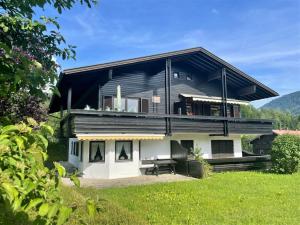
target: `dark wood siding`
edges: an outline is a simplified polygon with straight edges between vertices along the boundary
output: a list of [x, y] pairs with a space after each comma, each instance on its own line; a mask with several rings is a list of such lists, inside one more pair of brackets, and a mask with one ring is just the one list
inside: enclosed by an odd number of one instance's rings
[[165, 119], [146, 119], [127, 117], [102, 117], [88, 116], [84, 116], [76, 116], [73, 118], [74, 128], [74, 133], [120, 133], [124, 132], [129, 133], [152, 133], [165, 134]]
[[[72, 110], [70, 117], [65, 119], [64, 127], [66, 132], [70, 128], [71, 134], [80, 133], [156, 133], [163, 134], [167, 133], [166, 124], [167, 118], [171, 123], [171, 133], [204, 133], [216, 135], [222, 135], [224, 130], [224, 120], [228, 120], [229, 134], [233, 133], [236, 134], [266, 134], [272, 132], [272, 122], [267, 120], [257, 120], [235, 119], [220, 117], [206, 117], [196, 116], [192, 117], [188, 116], [170, 115], [139, 113], [107, 112], [103, 112], [87, 110]], [[67, 121], [71, 122], [67, 126]]]
[[272, 123], [268, 122], [253, 121], [241, 120], [242, 121], [237, 120], [235, 121], [230, 121], [228, 124], [228, 129], [229, 133], [246, 134], [267, 134], [272, 132]]
[[223, 122], [219, 121], [210, 121], [200, 120], [180, 119], [173, 119], [171, 120], [172, 128], [172, 133], [195, 133], [199, 132], [202, 133], [221, 134], [223, 133]]
[[[165, 89], [164, 85], [165, 79], [165, 74], [164, 63], [156, 70], [149, 70], [140, 68], [113, 71], [112, 79], [107, 81], [106, 83], [101, 86], [101, 96], [116, 96], [117, 85], [121, 86], [122, 97], [136, 97], [149, 99], [149, 113], [154, 113], [165, 114]], [[207, 74], [195, 69], [181, 63], [173, 63], [172, 65], [170, 101], [171, 105], [171, 113], [174, 113], [174, 103], [179, 101], [179, 94], [183, 93], [192, 94], [214, 96], [221, 96], [221, 85], [220, 81], [207, 82]], [[152, 103], [152, 96], [160, 96], [160, 103]], [[228, 97], [234, 98], [235, 94], [229, 87], [228, 93]], [[178, 79], [173, 77], [173, 72], [177, 72], [181, 75]], [[88, 98], [98, 98], [93, 91], [93, 95]], [[192, 78], [192, 80], [187, 80], [186, 78], [189, 74]], [[96, 103], [92, 105], [96, 107]]]

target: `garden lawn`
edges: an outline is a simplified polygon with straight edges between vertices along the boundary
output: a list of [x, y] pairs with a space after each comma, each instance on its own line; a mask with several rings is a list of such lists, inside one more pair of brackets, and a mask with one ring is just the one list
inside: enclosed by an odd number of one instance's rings
[[[100, 189], [102, 190], [81, 188], [79, 189], [71, 188], [79, 195], [86, 197], [96, 198], [96, 196], [103, 200], [103, 209], [94, 222], [104, 224], [197, 224], [269, 224], [300, 224], [300, 173], [292, 175], [279, 175], [251, 172], [232, 172], [216, 174], [207, 179], [182, 182], [156, 184], [143, 186], [133, 186], [124, 188]], [[64, 194], [70, 198], [69, 191]], [[76, 196], [71, 195], [71, 199], [76, 199]], [[77, 224], [74, 220], [69, 224]]]

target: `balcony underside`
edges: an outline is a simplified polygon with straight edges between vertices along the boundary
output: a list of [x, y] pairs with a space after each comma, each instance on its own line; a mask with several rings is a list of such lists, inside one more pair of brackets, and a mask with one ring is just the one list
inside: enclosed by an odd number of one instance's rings
[[193, 116], [165, 115], [128, 113], [118, 112], [104, 112], [80, 110], [72, 110], [69, 116], [65, 118], [62, 122], [66, 136], [71, 136], [77, 133], [149, 133], [156, 134], [177, 133], [203, 133], [213, 135], [223, 135], [225, 120], [228, 125], [229, 134], [267, 134], [272, 132], [272, 121], [268, 120], [262, 120], [244, 119], [217, 117]]

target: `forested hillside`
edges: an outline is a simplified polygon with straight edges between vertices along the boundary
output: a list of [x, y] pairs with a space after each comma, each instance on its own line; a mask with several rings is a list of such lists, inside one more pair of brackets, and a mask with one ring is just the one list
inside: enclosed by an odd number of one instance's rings
[[300, 129], [300, 115], [295, 115], [291, 114], [291, 113], [273, 109], [264, 109], [266, 108], [258, 109], [254, 108], [256, 107], [250, 106], [242, 106], [241, 111], [243, 119], [244, 118], [251, 118], [256, 119], [254, 118], [265, 119], [270, 119], [274, 120], [274, 129], [291, 129], [295, 130], [296, 129]]
[[289, 94], [285, 95], [276, 99], [275, 99], [261, 107], [261, 108], [266, 109], [275, 109], [283, 111], [287, 111], [295, 115], [300, 115], [300, 91], [299, 91]]

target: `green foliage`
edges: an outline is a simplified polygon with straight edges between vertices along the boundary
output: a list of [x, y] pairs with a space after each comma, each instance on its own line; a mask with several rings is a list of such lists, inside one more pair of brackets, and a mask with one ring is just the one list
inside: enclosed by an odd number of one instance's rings
[[[53, 129], [48, 125], [44, 123], [37, 123], [33, 118], [28, 118], [27, 123], [21, 122], [19, 124], [0, 127], [0, 208], [4, 208], [5, 212], [15, 217], [21, 213], [28, 215], [34, 223], [41, 224], [64, 224], [69, 218], [71, 214], [78, 206], [72, 204], [72, 207], [65, 204], [61, 194], [60, 185], [59, 185], [61, 177], [66, 176], [66, 169], [58, 163], [54, 161], [54, 169], [48, 169], [44, 164], [48, 157], [47, 152], [48, 142], [46, 137], [53, 134]], [[99, 209], [99, 202], [88, 198], [87, 203], [87, 212], [92, 218]], [[76, 187], [80, 187], [80, 182], [75, 173], [74, 174], [69, 177]]]
[[272, 165], [272, 171], [277, 173], [288, 174], [294, 173], [298, 171], [300, 163], [300, 137], [291, 135], [279, 135], [281, 136], [277, 136], [273, 142], [272, 147], [271, 153]]
[[23, 120], [27, 117], [31, 117], [35, 119], [35, 120], [39, 122], [46, 121], [47, 117], [47, 107], [43, 104], [42, 99], [34, 96], [30, 96], [26, 91], [20, 91], [16, 93], [11, 93], [9, 97], [0, 99], [0, 117], [1, 119], [0, 124], [14, 124], [19, 122]]
[[269, 119], [274, 120], [274, 123], [273, 128], [276, 129], [289, 129], [293, 130], [300, 129], [300, 116], [296, 116], [291, 114], [292, 113], [284, 112], [272, 109], [256, 109], [255, 107], [251, 106], [241, 106], [241, 111], [242, 117], [246, 118], [255, 119]]
[[253, 146], [250, 142], [257, 136], [254, 135], [242, 135], [241, 138], [242, 145], [242, 149], [248, 152], [252, 153], [253, 151]]
[[203, 166], [203, 170], [204, 174], [203, 173], [203, 178], [209, 177], [212, 173], [212, 167], [202, 156], [202, 151], [201, 147], [197, 146], [193, 149], [192, 153], [193, 152], [195, 159], [195, 160], [199, 161], [202, 166]]
[[26, 124], [22, 122], [18, 124], [6, 126], [0, 128], [0, 175], [1, 187], [0, 185], [1, 200], [4, 204], [6, 210], [14, 214], [21, 212], [28, 214], [38, 212], [33, 219], [39, 223], [56, 224], [63, 224], [68, 218], [72, 209], [64, 205], [58, 187], [60, 177], [64, 175], [64, 168], [56, 163], [55, 169], [50, 170], [43, 165], [47, 157], [47, 150], [48, 142], [45, 136], [54, 134], [52, 128], [43, 123], [38, 124], [35, 120], [28, 118]]
[[43, 16], [38, 19], [32, 19], [34, 15], [34, 10], [39, 8], [42, 9], [47, 5], [47, 7], [52, 6], [59, 14], [65, 9], [70, 9], [78, 2], [89, 7], [97, 2], [94, 0], [30, 0], [26, 1], [12, 0], [2, 0], [0, 4], [0, 87], [0, 98], [9, 99], [11, 92], [16, 93], [21, 90], [26, 92], [30, 95], [37, 97], [46, 98], [44, 91], [46, 87], [50, 87], [54, 93], [59, 94], [58, 91], [54, 85], [57, 79], [57, 72], [59, 68], [58, 64], [55, 62], [54, 57], [58, 57], [64, 59], [75, 59], [75, 46], [68, 45], [63, 37], [59, 32], [60, 27], [56, 18], [50, 18]]

